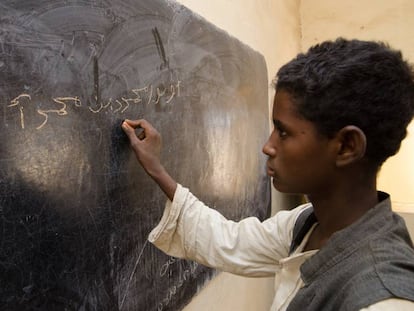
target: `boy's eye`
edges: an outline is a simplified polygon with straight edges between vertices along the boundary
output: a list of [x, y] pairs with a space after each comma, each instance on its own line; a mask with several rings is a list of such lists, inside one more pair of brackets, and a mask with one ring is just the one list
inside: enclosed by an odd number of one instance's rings
[[287, 136], [287, 132], [279, 122], [275, 121], [274, 124], [274, 129], [278, 134], [280, 138], [283, 138]]
[[283, 138], [287, 136], [287, 132], [281, 128], [279, 127], [275, 127], [275, 129], [278, 133], [279, 137]]

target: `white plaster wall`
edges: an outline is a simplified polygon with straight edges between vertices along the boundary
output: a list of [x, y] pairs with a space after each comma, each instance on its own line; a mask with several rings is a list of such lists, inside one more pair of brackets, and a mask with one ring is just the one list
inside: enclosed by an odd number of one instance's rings
[[[393, 47], [401, 50], [407, 59], [414, 63], [414, 0], [349, 0], [345, 1], [325, 0], [301, 0], [300, 16], [301, 15], [302, 50], [306, 50], [310, 46], [318, 42], [329, 39], [333, 39], [339, 36], [350, 38], [385, 41]], [[414, 123], [412, 122], [409, 128], [409, 135], [404, 141], [398, 154], [386, 161], [379, 175], [378, 188], [390, 193], [393, 201], [394, 210], [404, 211], [405, 217], [414, 217], [414, 208]], [[414, 227], [410, 227], [410, 231], [414, 232]], [[414, 226], [411, 220], [410, 225]]]
[[[217, 26], [243, 42], [262, 54], [265, 58], [268, 70], [268, 78], [270, 83], [279, 67], [296, 55], [300, 48], [299, 5], [299, 0], [201, 0], [179, 0], [179, 2]], [[205, 310], [226, 311], [230, 310], [247, 311], [268, 311], [273, 298], [273, 278], [245, 278], [225, 273], [221, 273], [207, 284], [205, 288], [200, 292], [184, 310], [189, 311], [201, 311]], [[269, 109], [273, 92], [269, 88]], [[282, 202], [284, 198], [275, 193], [278, 202]]]

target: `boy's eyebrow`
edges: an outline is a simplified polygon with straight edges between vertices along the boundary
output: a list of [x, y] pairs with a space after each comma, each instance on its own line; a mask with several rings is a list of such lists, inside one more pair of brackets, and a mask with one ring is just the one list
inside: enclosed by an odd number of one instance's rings
[[273, 119], [273, 125], [277, 128], [284, 128], [285, 126], [281, 121], [277, 119]]

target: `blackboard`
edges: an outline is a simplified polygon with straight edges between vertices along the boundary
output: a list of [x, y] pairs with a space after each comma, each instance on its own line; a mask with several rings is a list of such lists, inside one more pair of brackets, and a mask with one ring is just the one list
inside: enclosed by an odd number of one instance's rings
[[269, 211], [269, 182], [266, 176], [261, 148], [268, 135], [267, 74], [264, 58], [260, 54], [181, 5], [171, 1], [148, 0], [73, 1], [69, 0], [2, 0], [0, 7], [0, 310], [181, 310], [216, 272], [193, 262], [166, 256], [146, 241], [147, 235], [160, 219], [166, 198], [137, 163], [120, 128], [122, 119], [147, 118], [162, 133], [164, 145], [162, 158], [171, 175], [207, 203], [231, 219], [237, 220], [249, 215], [265, 218]]

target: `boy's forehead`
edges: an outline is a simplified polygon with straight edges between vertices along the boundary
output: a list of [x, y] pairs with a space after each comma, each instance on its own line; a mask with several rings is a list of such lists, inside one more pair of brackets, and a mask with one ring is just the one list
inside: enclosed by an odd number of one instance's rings
[[281, 110], [292, 113], [296, 114], [299, 116], [301, 116], [298, 112], [295, 104], [293, 95], [287, 91], [285, 90], [277, 90], [274, 96], [273, 105], [273, 114], [277, 113], [277, 111], [281, 112]]

